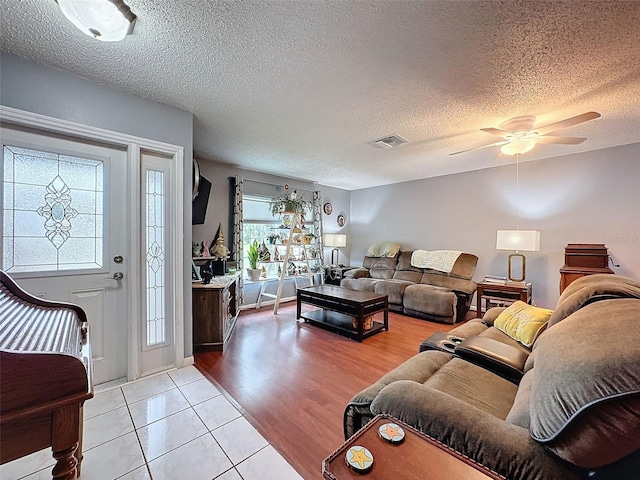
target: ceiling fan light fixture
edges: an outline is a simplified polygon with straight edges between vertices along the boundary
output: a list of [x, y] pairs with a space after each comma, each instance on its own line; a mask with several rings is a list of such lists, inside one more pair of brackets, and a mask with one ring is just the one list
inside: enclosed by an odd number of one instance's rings
[[522, 139], [518, 140], [515, 140], [505, 144], [500, 147], [501, 152], [506, 155], [512, 156], [521, 155], [530, 151], [535, 147], [536, 143], [536, 139]]
[[104, 41], [119, 41], [125, 38], [128, 34], [132, 33], [137, 17], [122, 0], [56, 0], [64, 16], [84, 33], [89, 36]]

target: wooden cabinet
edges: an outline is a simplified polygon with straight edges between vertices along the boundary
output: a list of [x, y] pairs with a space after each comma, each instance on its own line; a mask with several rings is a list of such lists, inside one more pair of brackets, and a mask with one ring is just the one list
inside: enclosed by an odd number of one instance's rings
[[560, 294], [571, 283], [577, 279], [584, 276], [596, 274], [613, 274], [614, 272], [608, 267], [609, 261], [608, 251], [604, 244], [568, 244], [565, 248], [565, 264], [560, 270]]
[[240, 273], [229, 275], [213, 278], [210, 284], [194, 283], [192, 287], [193, 309], [193, 346], [194, 352], [219, 351], [223, 350], [230, 338], [239, 312], [237, 298], [238, 280]]

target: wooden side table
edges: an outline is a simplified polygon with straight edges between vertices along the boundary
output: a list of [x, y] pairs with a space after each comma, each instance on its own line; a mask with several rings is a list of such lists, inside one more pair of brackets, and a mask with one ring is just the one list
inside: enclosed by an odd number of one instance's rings
[[481, 282], [477, 284], [477, 316], [479, 319], [482, 315], [482, 300], [496, 300], [505, 303], [513, 303], [518, 300], [531, 304], [532, 298], [532, 283], [527, 283], [523, 284], [519, 283], [494, 284], [494, 283]]
[[[472, 480], [503, 479], [503, 477], [410, 426], [388, 415], [379, 415], [348, 440], [337, 450], [323, 461], [323, 479], [330, 480], [366, 479], [371, 480], [446, 480], [457, 479]], [[372, 469], [369, 473], [363, 475], [352, 470], [346, 463], [345, 455], [350, 448], [357, 445], [369, 449], [374, 458]], [[405, 440], [400, 444], [394, 445], [385, 441], [378, 436], [378, 428], [385, 423], [394, 423], [402, 427], [405, 433]]]

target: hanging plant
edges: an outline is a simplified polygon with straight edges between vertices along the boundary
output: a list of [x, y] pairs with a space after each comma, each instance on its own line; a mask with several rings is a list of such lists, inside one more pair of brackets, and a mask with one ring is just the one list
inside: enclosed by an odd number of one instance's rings
[[285, 212], [298, 213], [303, 214], [311, 211], [313, 205], [311, 201], [304, 200], [304, 194], [298, 196], [296, 189], [289, 193], [289, 186], [285, 184], [285, 193], [280, 196], [272, 198], [269, 203], [270, 212], [275, 217]]

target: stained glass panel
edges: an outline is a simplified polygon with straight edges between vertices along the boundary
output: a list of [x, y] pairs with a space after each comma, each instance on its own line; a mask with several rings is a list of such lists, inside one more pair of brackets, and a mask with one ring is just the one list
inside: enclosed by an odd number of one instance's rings
[[3, 168], [3, 243], [2, 268], [8, 272], [29, 272], [81, 270], [103, 268], [102, 237], [104, 217], [102, 213], [105, 199], [103, 186], [104, 164], [100, 161], [6, 145], [3, 150], [4, 161]]
[[148, 169], [146, 173], [146, 188], [145, 199], [146, 211], [144, 216], [146, 220], [145, 230], [146, 234], [145, 246], [147, 291], [147, 346], [161, 344], [166, 342], [165, 280], [166, 276], [165, 251], [165, 231], [166, 227], [165, 208], [166, 199], [165, 186], [165, 172]]

